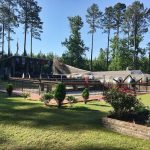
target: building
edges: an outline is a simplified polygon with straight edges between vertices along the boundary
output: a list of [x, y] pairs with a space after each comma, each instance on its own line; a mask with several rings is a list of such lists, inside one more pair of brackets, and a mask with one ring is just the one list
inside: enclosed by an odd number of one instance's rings
[[52, 61], [45, 59], [33, 58], [25, 56], [13, 56], [8, 58], [2, 59], [0, 61], [0, 76], [3, 77], [9, 77], [7, 76], [16, 77], [22, 77], [24, 75], [25, 77], [28, 76], [35, 78], [39, 78], [40, 76], [44, 76], [51, 75], [52, 73], [52, 69], [53, 61]]
[[104, 82], [115, 83], [114, 79], [116, 80], [120, 79], [121, 80], [125, 80], [125, 82], [129, 83], [131, 81], [131, 77], [135, 79], [135, 81], [137, 81], [141, 79], [142, 82], [146, 82], [146, 81], [150, 80], [150, 74], [145, 74], [140, 70], [125, 70], [121, 71], [107, 71], [93, 72], [96, 79], [100, 79], [100, 81]]

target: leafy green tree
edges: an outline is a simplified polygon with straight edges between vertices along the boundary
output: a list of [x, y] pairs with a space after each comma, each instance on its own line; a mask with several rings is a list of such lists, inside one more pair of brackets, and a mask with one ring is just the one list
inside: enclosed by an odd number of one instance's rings
[[100, 50], [100, 54], [99, 54], [98, 58], [95, 59], [93, 63], [93, 70], [96, 71], [106, 71], [107, 69], [107, 52], [101, 48]]
[[126, 8], [126, 5], [122, 3], [118, 3], [114, 6], [113, 11], [114, 9], [114, 19], [113, 17], [114, 21], [114, 29], [118, 30], [117, 31], [117, 35], [116, 33], [117, 37], [118, 38], [119, 38], [120, 28], [124, 20], [124, 16]]
[[32, 51], [33, 47], [32, 49], [33, 45], [33, 38], [40, 40], [41, 40], [40, 36], [42, 32], [42, 26], [43, 22], [42, 24], [41, 19], [39, 15], [39, 13], [41, 12], [42, 8], [39, 6], [38, 5], [37, 1], [31, 0], [30, 3], [30, 13], [29, 15], [30, 19], [29, 23], [30, 33], [31, 46], [30, 47], [30, 54], [32, 58], [33, 49]]
[[[109, 66], [109, 70], [125, 70], [126, 68], [131, 66], [132, 64], [132, 54], [130, 50], [128, 50], [128, 43], [127, 39], [120, 39], [118, 44], [118, 40], [116, 36], [111, 40], [111, 46], [112, 50], [111, 52], [112, 56], [110, 65]], [[119, 47], [119, 48], [116, 54], [115, 50], [118, 45]]]
[[114, 21], [114, 26], [113, 27], [116, 31], [116, 37], [115, 37], [117, 41], [116, 44], [116, 49], [114, 49], [114, 53], [115, 51], [114, 55], [117, 55], [118, 52], [117, 52], [119, 48], [119, 39], [120, 29], [123, 23], [125, 10], [126, 10], [126, 5], [122, 3], [118, 3], [113, 7], [114, 15], [113, 19]]
[[146, 8], [144, 8], [144, 4], [139, 1], [136, 1], [131, 4], [133, 5], [128, 6], [127, 10], [128, 10], [130, 15], [131, 15], [132, 20], [131, 27], [131, 36], [130, 34], [131, 42], [131, 46], [133, 49], [133, 57], [134, 65], [135, 69], [138, 69], [138, 55], [142, 53], [142, 51], [140, 47], [139, 46], [141, 42], [143, 39], [143, 37], [144, 33], [148, 32], [148, 25], [149, 27], [148, 21], [150, 14], [148, 9]]
[[47, 54], [46, 58], [50, 60], [53, 60], [55, 56], [53, 56], [55, 55], [51, 52]]
[[128, 67], [132, 67], [132, 52], [131, 52], [129, 48], [128, 50], [128, 39], [120, 39], [120, 43], [119, 56], [118, 54], [119, 60], [119, 70], [124, 70]]
[[148, 45], [147, 49], [148, 51], [148, 73], [150, 73], [150, 42], [146, 45]]
[[18, 21], [17, 17], [19, 17], [15, 14], [18, 12], [17, 5], [17, 0], [4, 0], [4, 2], [7, 8], [7, 12], [5, 18], [6, 16], [6, 20], [7, 26], [6, 24], [6, 29], [8, 33], [7, 37], [8, 45], [8, 56], [12, 55], [11, 54], [11, 46], [10, 41], [13, 40], [11, 36], [11, 33], [15, 34], [13, 33], [15, 33], [14, 28], [14, 27], [18, 27], [19, 23], [18, 25]]
[[[17, 27], [18, 27], [18, 21], [17, 19], [18, 15], [17, 11], [18, 13], [17, 4], [17, 0], [0, 0], [0, 21], [2, 28], [2, 56], [4, 52], [5, 37], [7, 38], [8, 44], [8, 56], [12, 55], [11, 54], [11, 40], [13, 40], [12, 35], [11, 37], [11, 33], [15, 34], [14, 28]], [[7, 35], [6, 33], [7, 31]]]
[[131, 34], [131, 30], [132, 18], [129, 9], [127, 8], [124, 15], [124, 18], [122, 26], [122, 30], [126, 36], [128, 43], [128, 51], [130, 51], [131, 37], [130, 39]]
[[26, 49], [27, 33], [27, 32], [30, 28], [31, 38], [31, 57], [32, 55], [32, 45], [33, 41], [32, 40], [33, 38], [38, 39], [40, 39], [40, 35], [42, 31], [42, 24], [41, 20], [39, 16], [40, 11], [41, 13], [41, 8], [38, 4], [36, 0], [18, 0], [19, 5], [21, 9], [20, 12], [20, 21], [24, 26], [24, 55], [27, 55]]
[[38, 58], [46, 59], [46, 55], [40, 51], [35, 57]]
[[148, 72], [149, 70], [149, 62], [148, 57], [144, 56], [142, 56], [139, 60], [139, 61], [140, 66], [139, 64], [140, 67], [138, 68], [144, 72]]
[[67, 49], [67, 50], [62, 56], [62, 60], [63, 58], [64, 62], [70, 65], [77, 67], [82, 68], [83, 57], [85, 54], [85, 53], [88, 49], [85, 45], [82, 39], [81, 40], [81, 35], [80, 31], [83, 26], [82, 18], [80, 16], [76, 16], [74, 17], [68, 17], [68, 19], [70, 24], [71, 32], [71, 36], [70, 34], [69, 39], [65, 39], [64, 43], [63, 41], [62, 44], [62, 45], [66, 47]]
[[116, 51], [118, 44], [118, 38], [119, 37], [115, 36], [110, 40], [111, 54], [111, 61], [109, 66], [109, 70], [118, 70], [118, 53], [116, 53]]
[[0, 17], [1, 31], [2, 43], [1, 41], [2, 45], [2, 58], [4, 54], [4, 48], [5, 40], [5, 36], [6, 22], [6, 18], [7, 20], [6, 16], [8, 12], [8, 8], [4, 2], [3, 0], [0, 0]]
[[92, 61], [93, 57], [93, 53], [94, 41], [94, 33], [96, 32], [97, 28], [100, 28], [100, 22], [102, 15], [102, 13], [99, 9], [98, 5], [96, 4], [92, 4], [92, 6], [87, 9], [87, 11], [86, 20], [90, 27], [90, 31], [89, 32], [92, 36], [91, 52], [91, 58], [90, 69], [92, 72], [93, 68], [92, 68], [93, 66]]
[[113, 27], [114, 23], [114, 19], [112, 18], [114, 18], [114, 14], [113, 7], [106, 7], [105, 10], [105, 12], [103, 16], [102, 23], [102, 27], [104, 31], [104, 33], [107, 33], [107, 42], [108, 40], [107, 44], [108, 42], [107, 47], [107, 69], [108, 71], [109, 59], [109, 54], [110, 40], [110, 34], [111, 30]]
[[30, 0], [18, 0], [18, 4], [19, 4], [21, 10], [20, 11], [20, 23], [24, 25], [24, 50], [23, 55], [26, 56], [27, 55], [26, 46], [27, 35], [27, 31], [29, 27], [30, 17], [29, 17], [31, 9], [30, 8]]

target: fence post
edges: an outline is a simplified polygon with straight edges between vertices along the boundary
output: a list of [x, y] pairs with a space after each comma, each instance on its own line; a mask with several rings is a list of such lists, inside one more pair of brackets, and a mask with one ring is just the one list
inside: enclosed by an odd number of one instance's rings
[[148, 82], [144, 85], [146, 85], [146, 93], [148, 90]]
[[22, 93], [23, 91], [23, 79], [22, 81]]
[[41, 79], [39, 79], [39, 96], [41, 93], [41, 85], [40, 87], [41, 83]]

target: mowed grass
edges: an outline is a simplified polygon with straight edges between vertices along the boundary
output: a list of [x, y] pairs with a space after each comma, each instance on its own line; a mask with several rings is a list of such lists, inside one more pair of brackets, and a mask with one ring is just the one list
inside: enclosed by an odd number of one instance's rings
[[4, 94], [0, 94], [0, 149], [7, 149], [14, 150], [18, 149], [25, 150], [33, 150], [40, 149], [47, 150], [45, 149], [54, 150], [150, 150], [150, 143], [149, 141], [122, 135], [103, 128], [99, 119], [107, 115], [108, 111], [112, 108], [104, 102], [99, 102], [95, 101], [87, 103], [87, 105], [81, 103], [75, 104], [71, 109], [70, 106], [65, 106], [59, 110], [55, 107], [48, 107], [44, 106], [42, 102], [36, 101], [27, 101], [19, 97], [8, 98]]
[[140, 98], [142, 102], [145, 106], [149, 106], [150, 108], [150, 94], [143, 94], [145, 95], [141, 95], [137, 97]]

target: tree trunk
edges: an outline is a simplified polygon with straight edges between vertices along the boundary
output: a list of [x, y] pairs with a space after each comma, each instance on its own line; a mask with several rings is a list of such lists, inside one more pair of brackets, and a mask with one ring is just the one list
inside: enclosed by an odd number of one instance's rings
[[130, 32], [128, 27], [128, 51], [130, 51], [130, 38], [129, 40], [130, 36]]
[[5, 23], [3, 21], [2, 27], [3, 25], [2, 36], [2, 58], [4, 54], [4, 47], [5, 37], [4, 39], [5, 33]]
[[[118, 54], [119, 46], [119, 31], [120, 33], [119, 29], [119, 25], [118, 24], [117, 31], [117, 51], [116, 51]], [[116, 54], [115, 53], [115, 55], [116, 55]]]
[[109, 61], [109, 47], [110, 35], [110, 29], [108, 29], [108, 40], [107, 53], [107, 71], [108, 69], [109, 63], [108, 65]]
[[59, 100], [57, 100], [58, 109], [59, 107], [60, 109], [62, 102]]
[[11, 12], [10, 1], [9, 3], [9, 12], [8, 25], [8, 56], [10, 56], [10, 27], [11, 17], [10, 19]]
[[136, 49], [137, 51], [136, 42], [136, 33], [134, 33], [134, 55], [133, 53], [134, 57], [133, 55], [134, 63], [134, 69], [138, 68], [137, 67], [137, 65], [136, 62], [137, 64], [136, 59], [137, 61], [136, 56]]
[[26, 0], [26, 5], [25, 18], [25, 23], [24, 36], [24, 56], [26, 56], [27, 55], [26, 50], [26, 41], [27, 27], [27, 2]]
[[28, 55], [26, 53], [26, 38], [27, 30], [27, 26], [25, 22], [25, 24], [24, 37], [24, 56]]
[[87, 99], [84, 98], [84, 104], [88, 103], [87, 102]]
[[30, 36], [31, 40], [31, 58], [33, 53], [32, 52], [32, 46], [33, 40], [32, 36], [33, 38], [32, 33], [32, 26], [31, 29], [31, 38]]
[[149, 64], [148, 69], [149, 67], [148, 71], [150, 74], [150, 48], [149, 51], [149, 57], [148, 62]]
[[11, 52], [10, 49], [10, 26], [8, 29], [8, 55], [9, 57]]
[[90, 69], [92, 72], [93, 68], [93, 63], [92, 59], [93, 55], [93, 43], [94, 33], [92, 33], [92, 39], [91, 52], [91, 58]]

